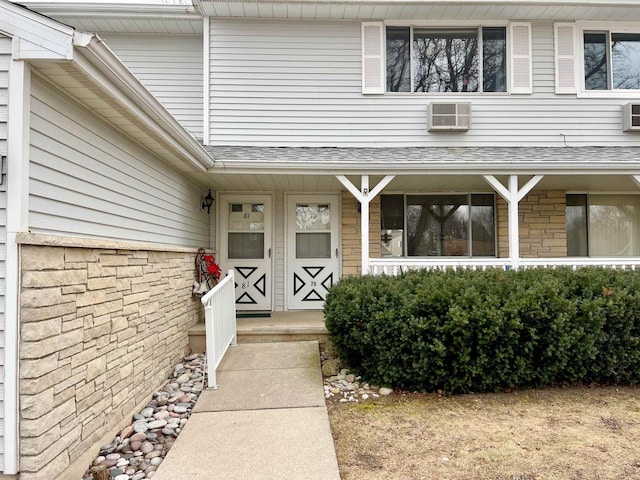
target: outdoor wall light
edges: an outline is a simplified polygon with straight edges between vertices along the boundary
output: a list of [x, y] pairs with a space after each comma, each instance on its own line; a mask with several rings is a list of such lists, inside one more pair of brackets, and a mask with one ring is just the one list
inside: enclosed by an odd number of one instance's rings
[[203, 196], [201, 207], [202, 210], [207, 209], [207, 213], [210, 214], [210, 209], [214, 202], [214, 198], [211, 193], [211, 189], [209, 189], [208, 193], [204, 198]]

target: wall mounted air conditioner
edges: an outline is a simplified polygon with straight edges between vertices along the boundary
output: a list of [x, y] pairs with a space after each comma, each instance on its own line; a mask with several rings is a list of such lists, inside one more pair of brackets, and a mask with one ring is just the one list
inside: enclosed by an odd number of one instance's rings
[[445, 103], [431, 102], [428, 106], [428, 127], [429, 131], [464, 131], [469, 130], [471, 123], [471, 103]]
[[640, 103], [630, 103], [622, 105], [623, 125], [623, 131], [640, 131]]

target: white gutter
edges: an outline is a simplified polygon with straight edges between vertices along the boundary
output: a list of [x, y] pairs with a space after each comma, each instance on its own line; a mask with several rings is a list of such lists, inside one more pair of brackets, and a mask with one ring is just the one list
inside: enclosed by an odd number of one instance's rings
[[605, 174], [628, 175], [636, 175], [640, 174], [639, 166], [628, 163], [604, 163], [593, 165], [576, 165], [575, 163], [559, 162], [553, 165], [539, 162], [481, 162], [477, 165], [466, 163], [459, 164], [450, 162], [409, 164], [395, 163], [357, 163], [347, 164], [339, 161], [305, 165], [277, 162], [271, 163], [267, 166], [255, 163], [224, 160], [224, 157], [215, 167], [208, 169], [209, 173], [234, 174], [270, 174], [343, 175], [347, 174], [406, 175], [441, 174], [460, 175], [503, 174], [557, 175], [561, 174], [580, 175]]
[[50, 2], [23, 0], [15, 1], [43, 14], [61, 16], [119, 16], [134, 17], [138, 16], [151, 17], [190, 18], [198, 17], [199, 13], [190, 0], [179, 1], [168, 3], [152, 0], [139, 0], [131, 2], [126, 0], [116, 1], [112, 0], [107, 2], [82, 0], [77, 2], [68, 1], [64, 2]]
[[75, 32], [73, 39], [74, 46], [81, 49], [82, 55], [74, 55], [74, 62], [76, 66], [96, 82], [122, 105], [135, 113], [150, 129], [163, 138], [177, 151], [186, 158], [190, 164], [198, 170], [203, 171], [215, 165], [211, 156], [200, 143], [187, 132], [180, 124], [119, 60], [97, 35]]
[[219, 3], [276, 4], [311, 4], [334, 5], [397, 5], [418, 6], [433, 5], [470, 6], [474, 5], [523, 6], [582, 6], [586, 7], [603, 6], [625, 6], [634, 7], [638, 6], [637, 0], [535, 0], [423, 0], [193, 0], [195, 5], [203, 5]]

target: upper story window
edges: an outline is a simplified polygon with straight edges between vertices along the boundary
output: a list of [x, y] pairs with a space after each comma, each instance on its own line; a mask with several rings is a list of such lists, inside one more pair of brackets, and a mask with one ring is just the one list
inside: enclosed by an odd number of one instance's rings
[[633, 25], [598, 22], [555, 23], [555, 54], [556, 94], [578, 94], [578, 96], [613, 97], [636, 97], [640, 88], [640, 28], [633, 28]]
[[607, 31], [603, 32], [584, 32], [583, 40], [584, 48], [584, 74], [585, 90], [619, 90], [640, 89], [640, 33], [618, 33]]
[[491, 27], [451, 29], [406, 27], [397, 27], [387, 26], [386, 31], [386, 66], [387, 92], [506, 92], [506, 27]]
[[401, 26], [379, 22], [362, 22], [362, 94], [383, 94], [389, 92], [424, 93], [461, 93], [506, 92], [513, 94], [532, 94], [532, 59], [531, 24], [526, 22], [512, 22], [506, 27], [502, 26], [462, 27]]

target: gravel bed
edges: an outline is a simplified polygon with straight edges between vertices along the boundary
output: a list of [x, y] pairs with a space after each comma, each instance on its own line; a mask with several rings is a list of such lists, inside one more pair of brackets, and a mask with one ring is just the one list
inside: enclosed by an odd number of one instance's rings
[[204, 354], [193, 354], [184, 358], [182, 362], [176, 365], [168, 381], [161, 390], [154, 393], [151, 401], [138, 413], [133, 415], [131, 423], [120, 432], [111, 443], [101, 447], [99, 454], [83, 476], [83, 480], [93, 480], [92, 467], [102, 464], [106, 467], [112, 480], [140, 480], [152, 478], [187, 421], [200, 393], [204, 389], [205, 363]]

